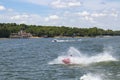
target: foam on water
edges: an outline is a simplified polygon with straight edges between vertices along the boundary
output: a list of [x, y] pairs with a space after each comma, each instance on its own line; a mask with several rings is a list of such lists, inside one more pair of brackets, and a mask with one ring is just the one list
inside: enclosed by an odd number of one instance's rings
[[80, 80], [103, 80], [100, 75], [88, 73], [86, 74], [84, 74], [81, 78], [80, 76]]
[[[104, 62], [113, 61], [117, 61], [117, 59], [112, 56], [110, 50], [108, 52], [106, 48], [103, 53], [100, 53], [96, 55], [92, 56], [85, 55], [80, 52], [80, 51], [73, 47], [70, 47], [66, 54], [67, 55], [57, 56], [59, 57], [55, 59], [52, 61], [48, 63], [51, 64], [64, 64], [62, 61], [63, 59], [68, 58], [70, 59], [70, 64], [75, 64], [88, 65], [93, 63]], [[70, 56], [71, 55], [73, 56]]]
[[52, 42], [72, 42], [81, 41], [81, 39], [75, 40], [63, 40], [57, 39], [53, 39]]

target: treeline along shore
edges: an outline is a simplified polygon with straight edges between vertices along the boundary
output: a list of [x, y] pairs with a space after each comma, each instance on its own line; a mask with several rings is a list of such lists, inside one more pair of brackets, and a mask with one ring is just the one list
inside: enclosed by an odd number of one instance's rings
[[66, 37], [89, 37], [104, 36], [119, 36], [120, 34], [120, 30], [116, 31], [110, 30], [111, 29], [106, 30], [95, 27], [91, 28], [82, 28], [72, 27], [74, 28], [62, 26], [61, 27], [57, 26], [48, 26], [32, 25], [21, 24], [11, 23], [0, 23], [0, 38], [9, 38], [12, 33], [16, 33], [20, 31], [21, 30], [26, 31], [24, 32], [30, 33], [34, 36], [41, 37], [59, 37], [57, 36]]

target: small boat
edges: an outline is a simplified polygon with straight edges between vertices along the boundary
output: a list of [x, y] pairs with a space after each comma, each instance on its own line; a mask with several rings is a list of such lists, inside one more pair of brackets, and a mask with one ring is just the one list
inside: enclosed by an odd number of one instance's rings
[[52, 40], [52, 42], [59, 42], [57, 41], [59, 40], [56, 39]]
[[56, 39], [52, 40], [52, 42], [64, 42], [66, 40], [61, 40]]
[[70, 64], [71, 62], [69, 58], [66, 58], [61, 61], [65, 64]]

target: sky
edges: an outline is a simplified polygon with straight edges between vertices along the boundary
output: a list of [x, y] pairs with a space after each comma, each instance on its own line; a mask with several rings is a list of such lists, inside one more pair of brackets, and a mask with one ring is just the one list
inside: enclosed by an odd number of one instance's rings
[[65, 26], [70, 27], [87, 28], [96, 27], [104, 29], [120, 30], [120, 0], [0, 0], [0, 23], [13, 23], [22, 24], [22, 23], [30, 25], [39, 25], [56, 26]]

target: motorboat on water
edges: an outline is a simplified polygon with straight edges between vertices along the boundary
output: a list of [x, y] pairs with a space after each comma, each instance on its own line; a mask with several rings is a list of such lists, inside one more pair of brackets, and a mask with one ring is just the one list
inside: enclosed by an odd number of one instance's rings
[[52, 42], [57, 42], [57, 39], [53, 39]]
[[52, 42], [74, 42], [81, 41], [81, 39], [76, 40], [72, 40], [71, 38], [71, 40], [67, 39], [68, 40], [64, 39], [60, 40], [61, 39], [53, 39]]
[[52, 42], [67, 42], [69, 40], [63, 40], [53, 39]]

